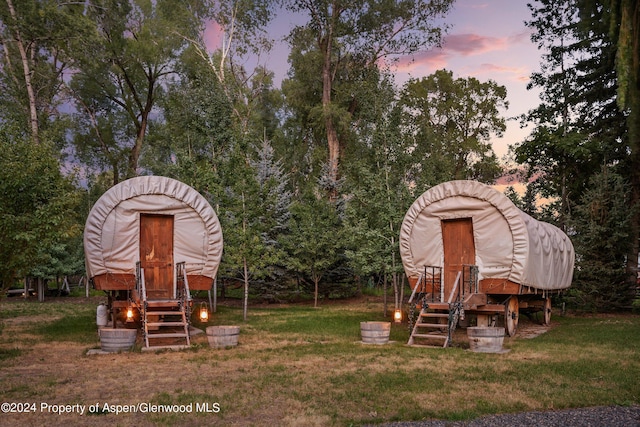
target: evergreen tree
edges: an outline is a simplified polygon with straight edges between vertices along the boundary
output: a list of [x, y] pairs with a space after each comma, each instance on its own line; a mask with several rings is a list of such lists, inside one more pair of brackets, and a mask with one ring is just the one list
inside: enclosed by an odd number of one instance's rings
[[318, 306], [321, 280], [338, 261], [342, 252], [341, 241], [342, 227], [334, 204], [312, 191], [306, 191], [301, 199], [293, 203], [291, 207], [291, 217], [289, 225], [289, 232], [283, 239], [283, 243], [289, 256], [287, 261], [288, 267], [303, 277], [309, 277], [313, 283], [314, 307]]
[[256, 283], [255, 290], [258, 295], [269, 300], [280, 299], [289, 289], [288, 282], [284, 275], [284, 269], [286, 265], [286, 254], [282, 245], [281, 241], [288, 229], [291, 212], [292, 194], [288, 187], [288, 178], [283, 169], [282, 162], [275, 158], [274, 150], [268, 140], [264, 139], [262, 143], [258, 148], [256, 160], [251, 161], [251, 165], [256, 175], [256, 180], [259, 187], [256, 202], [260, 207], [258, 217], [253, 219], [261, 225], [261, 239], [265, 252], [262, 256], [270, 261], [271, 265], [265, 267], [265, 274], [260, 282]]
[[541, 104], [524, 118], [534, 124], [534, 130], [528, 139], [515, 147], [516, 161], [528, 166], [528, 177], [535, 177], [533, 186], [543, 198], [559, 198], [558, 210], [555, 216], [559, 226], [564, 229], [573, 204], [578, 202], [591, 175], [597, 172], [602, 164], [613, 164], [625, 158], [626, 152], [623, 135], [624, 117], [617, 109], [615, 100], [616, 88], [614, 65], [615, 52], [606, 23], [610, 10], [604, 6], [589, 19], [584, 13], [583, 2], [541, 0], [530, 6], [533, 20], [526, 24], [535, 30], [532, 39], [544, 53], [540, 72], [533, 73], [529, 87], [542, 87]]
[[609, 311], [629, 307], [634, 296], [635, 284], [628, 282], [626, 275], [626, 257], [631, 243], [631, 218], [638, 213], [629, 209], [627, 202], [629, 187], [621, 176], [616, 174], [608, 167], [603, 167], [600, 173], [593, 176], [580, 202], [575, 208], [572, 221], [572, 228], [579, 232], [573, 236], [577, 261], [573, 287], [568, 294], [571, 302], [581, 309], [596, 311], [601, 310]]
[[[516, 159], [530, 167], [530, 176], [538, 178], [533, 185], [543, 197], [560, 200], [555, 205], [554, 219], [564, 229], [575, 206], [580, 203], [592, 176], [598, 174], [603, 164], [627, 179], [630, 186], [626, 203], [635, 213], [640, 195], [640, 156], [639, 140], [640, 88], [637, 83], [640, 49], [638, 24], [640, 11], [637, 0], [602, 2], [588, 0], [568, 0], [560, 1], [540, 0], [532, 7], [533, 20], [527, 24], [536, 31], [532, 38], [545, 53], [541, 72], [532, 74], [532, 86], [543, 88], [541, 105], [527, 115], [527, 119], [535, 125], [532, 135], [515, 148]], [[626, 258], [627, 282], [635, 282], [637, 274], [638, 240], [640, 216], [636, 215], [631, 218], [630, 247]], [[576, 228], [573, 232], [578, 236], [585, 230]]]

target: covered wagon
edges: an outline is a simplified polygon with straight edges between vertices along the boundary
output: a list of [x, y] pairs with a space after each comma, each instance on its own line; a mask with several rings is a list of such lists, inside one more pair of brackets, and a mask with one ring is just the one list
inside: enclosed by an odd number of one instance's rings
[[[423, 301], [422, 316], [439, 316], [450, 320], [445, 328], [451, 328], [451, 318], [455, 322], [466, 315], [475, 315], [478, 326], [488, 326], [495, 323], [503, 314], [506, 331], [510, 336], [515, 334], [521, 310], [544, 312], [543, 320], [549, 323], [551, 311], [550, 296], [571, 286], [574, 263], [574, 249], [568, 236], [558, 228], [550, 224], [538, 221], [520, 210], [506, 196], [490, 186], [474, 181], [461, 180], [442, 183], [424, 192], [412, 205], [406, 214], [400, 231], [400, 251], [405, 272], [413, 289], [412, 302]], [[415, 327], [412, 336], [427, 335]]]
[[127, 312], [141, 322], [146, 345], [149, 346], [163, 338], [182, 338], [188, 346], [189, 309], [192, 304], [190, 290], [211, 290], [222, 255], [223, 243], [222, 230], [215, 211], [203, 196], [190, 186], [176, 180], [159, 176], [141, 176], [121, 182], [103, 194], [90, 211], [84, 230], [84, 245], [87, 275], [96, 289], [106, 291], [109, 296], [108, 308], [115, 328], [117, 312]]

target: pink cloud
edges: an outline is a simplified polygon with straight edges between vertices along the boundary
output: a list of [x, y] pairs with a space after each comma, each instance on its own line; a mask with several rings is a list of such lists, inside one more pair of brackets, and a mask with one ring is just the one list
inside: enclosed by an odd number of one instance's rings
[[525, 67], [516, 67], [486, 63], [482, 63], [479, 69], [484, 72], [495, 72], [504, 73], [517, 74], [528, 73], [528, 69]]
[[476, 55], [496, 50], [505, 50], [508, 43], [507, 39], [501, 38], [489, 37], [476, 34], [456, 34], [446, 37], [442, 47], [433, 49], [415, 54], [412, 58], [401, 58], [397, 64], [397, 71], [409, 73], [417, 69], [424, 70], [434, 70], [446, 68], [453, 57], [458, 56], [467, 56]]
[[410, 73], [417, 69], [422, 70], [426, 69], [431, 70], [446, 68], [450, 55], [442, 49], [436, 49], [428, 51], [420, 52], [409, 58], [410, 57], [401, 58], [396, 65], [396, 71], [403, 73]]
[[527, 29], [519, 33], [514, 34], [508, 37], [508, 40], [509, 44], [515, 44], [526, 43], [524, 44], [530, 43], [531, 35], [533, 33], [531, 29]]
[[[435, 48], [428, 51], [420, 52], [411, 57], [402, 58], [395, 64], [397, 72], [404, 73], [429, 72], [444, 68], [451, 68], [454, 59], [487, 54], [499, 51], [501, 56], [510, 55], [518, 46], [529, 43], [530, 30], [526, 30], [515, 34], [503, 37], [494, 37], [473, 33], [447, 35], [441, 48]], [[530, 70], [525, 66], [497, 65], [492, 59], [492, 62], [478, 64], [471, 69], [468, 75], [477, 75], [489, 73], [495, 74], [499, 73], [509, 77], [510, 79], [524, 82], [528, 82]], [[470, 68], [467, 60], [466, 68]]]
[[507, 38], [500, 38], [485, 36], [477, 34], [455, 34], [446, 37], [443, 44], [443, 49], [464, 56], [476, 55], [496, 50], [505, 50], [509, 43]]
[[209, 51], [213, 51], [221, 47], [224, 34], [222, 29], [217, 22], [213, 21], [209, 21], [206, 26], [204, 31], [203, 38], [205, 45]]
[[499, 64], [487, 63], [482, 63], [473, 74], [476, 75], [486, 74], [493, 75], [499, 74], [503, 75], [509, 79], [521, 82], [528, 82], [531, 70], [527, 67], [523, 66], [511, 66]]

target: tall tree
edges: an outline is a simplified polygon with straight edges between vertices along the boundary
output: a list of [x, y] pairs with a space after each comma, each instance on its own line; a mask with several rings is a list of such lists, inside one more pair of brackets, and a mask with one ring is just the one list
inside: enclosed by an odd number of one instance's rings
[[204, 193], [208, 193], [219, 203], [221, 190], [224, 186], [220, 174], [221, 165], [229, 155], [235, 139], [232, 114], [233, 107], [227, 98], [221, 85], [208, 66], [190, 47], [183, 53], [175, 76], [166, 87], [166, 94], [158, 103], [163, 121], [154, 125], [154, 133], [149, 137], [147, 146], [143, 151], [142, 166], [157, 174], [175, 177]]
[[[233, 109], [234, 122], [243, 135], [256, 129], [249, 129], [256, 124], [255, 116], [265, 111], [260, 107], [266, 93], [272, 90], [273, 74], [261, 64], [261, 57], [272, 48], [272, 42], [265, 29], [272, 18], [277, 1], [273, 0], [257, 2], [238, 0], [224, 0], [211, 3], [210, 12], [212, 19], [210, 23], [218, 34], [220, 41], [216, 44], [201, 38], [186, 37], [200, 57], [205, 60], [211, 71], [218, 81]], [[257, 65], [253, 71], [244, 68], [250, 54], [252, 62], [257, 59]], [[261, 137], [263, 129], [258, 129], [258, 133]]]
[[42, 139], [40, 144], [33, 144], [31, 137], [1, 126], [0, 131], [0, 149], [2, 153], [0, 157], [0, 279], [2, 287], [9, 286], [17, 278], [25, 277], [41, 265], [48, 264], [51, 260], [51, 254], [60, 243], [69, 241], [80, 234], [81, 226], [74, 213], [79, 200], [78, 193], [72, 184], [71, 180], [62, 176], [56, 154], [52, 144]]
[[[411, 54], [440, 42], [441, 28], [435, 24], [435, 20], [445, 15], [453, 2], [449, 0], [419, 0], [403, 1], [369, 0], [346, 1], [342, 0], [291, 0], [286, 3], [290, 11], [306, 13], [309, 17], [308, 24], [294, 28], [291, 35], [293, 61], [297, 58], [307, 57], [306, 61], [294, 65], [292, 79], [301, 78], [303, 73], [310, 72], [321, 84], [312, 86], [314, 101], [311, 111], [322, 125], [322, 138], [327, 141], [328, 155], [327, 162], [330, 179], [336, 183], [340, 177], [339, 166], [341, 154], [345, 147], [346, 137], [344, 125], [348, 126], [358, 100], [354, 98], [344, 103], [336, 102], [338, 82], [362, 71], [376, 66], [383, 61]], [[329, 196], [335, 199], [336, 194], [333, 190]]]
[[603, 163], [609, 164], [621, 161], [626, 155], [622, 137], [623, 117], [615, 106], [616, 79], [613, 72], [614, 56], [606, 22], [607, 9], [601, 9], [592, 22], [582, 21], [581, 2], [567, 0], [562, 2], [542, 0], [531, 6], [532, 20], [526, 23], [533, 30], [532, 39], [544, 53], [540, 71], [533, 73], [529, 87], [542, 87], [540, 106], [528, 113], [524, 120], [534, 124], [534, 129], [529, 138], [515, 147], [516, 161], [529, 166], [529, 176], [534, 178], [532, 185], [546, 198], [559, 198], [556, 220], [560, 228], [565, 228], [567, 219], [571, 215], [572, 205], [578, 202], [590, 176], [598, 171]]
[[[105, 162], [113, 165], [124, 155], [127, 159], [122, 175], [126, 177], [134, 176], [138, 173], [139, 161], [149, 127], [160, 96], [168, 77], [174, 73], [179, 55], [189, 43], [177, 31], [189, 31], [195, 35], [203, 30], [204, 2], [193, 0], [177, 3], [167, 0], [151, 2], [143, 0], [99, 0], [87, 4], [87, 15], [95, 22], [96, 34], [86, 40], [78, 54], [79, 60], [71, 85], [78, 110], [85, 119], [78, 133], [84, 137], [76, 141], [80, 144], [91, 144], [98, 155], [109, 160]], [[120, 180], [120, 170], [114, 170], [114, 184]]]
[[[350, 265], [359, 278], [364, 279], [371, 277], [381, 278], [384, 284], [391, 283], [394, 291], [396, 309], [401, 307], [401, 266], [397, 235], [407, 208], [413, 199], [408, 181], [408, 169], [411, 164], [410, 146], [402, 135], [401, 110], [398, 106], [396, 88], [391, 82], [391, 76], [383, 76], [375, 86], [370, 79], [370, 96], [363, 104], [360, 114], [364, 119], [356, 126], [357, 137], [352, 143], [355, 153], [348, 156], [349, 164], [345, 164], [347, 202], [345, 236], [349, 246], [346, 254]], [[386, 309], [386, 291], [385, 293], [385, 313]]]
[[430, 185], [453, 179], [474, 179], [490, 183], [500, 174], [500, 168], [490, 142], [493, 136], [501, 137], [506, 128], [505, 119], [501, 114], [501, 110], [507, 110], [506, 88], [497, 84], [493, 81], [481, 82], [472, 77], [454, 79], [452, 71], [440, 70], [429, 76], [419, 79], [412, 79], [405, 84], [401, 97], [401, 106], [404, 112], [403, 124], [407, 137], [411, 139], [413, 153], [416, 159], [420, 159], [422, 163], [415, 165], [414, 175], [419, 186]]
[[341, 249], [337, 242], [341, 242], [341, 233], [342, 227], [334, 205], [330, 202], [311, 191], [306, 191], [302, 198], [291, 206], [291, 218], [289, 226], [289, 234], [282, 239], [289, 256], [287, 263], [292, 270], [311, 279], [314, 286], [314, 307], [318, 306], [320, 287], [320, 282], [333, 265], [337, 262]]
[[89, 34], [90, 23], [83, 13], [85, 7], [82, 3], [57, 0], [3, 0], [0, 4], [0, 44], [2, 51], [0, 63], [0, 119], [5, 123], [12, 123], [27, 130], [33, 142], [38, 143], [44, 130], [50, 133], [59, 115], [58, 107], [64, 99], [62, 89], [64, 73], [69, 71], [74, 63], [72, 54], [73, 46]]
[[626, 258], [630, 247], [633, 243], [631, 237], [631, 223], [633, 216], [637, 215], [637, 209], [629, 209], [627, 202], [629, 187], [621, 176], [614, 173], [610, 167], [603, 167], [601, 171], [590, 179], [588, 187], [575, 209], [572, 220], [572, 227], [580, 232], [573, 237], [578, 255], [573, 289], [569, 294], [569, 299], [582, 309], [595, 311], [600, 310], [608, 311], [628, 307], [635, 296], [635, 283], [629, 282], [626, 272]]
[[[615, 67], [618, 85], [617, 99], [619, 108], [626, 114], [629, 146], [628, 169], [630, 176], [631, 191], [630, 196], [630, 206], [640, 206], [640, 2], [636, 0], [611, 0], [611, 8], [619, 7], [619, 13], [612, 14], [610, 25], [610, 33], [617, 34], [616, 57]], [[640, 251], [640, 214], [636, 214], [631, 221], [631, 240], [632, 244], [627, 255], [627, 273], [631, 281], [636, 280], [638, 272], [638, 255]]]
[[[640, 184], [640, 154], [638, 134], [638, 92], [638, 1], [618, 1], [600, 2], [589, 0], [566, 0], [561, 2], [541, 0], [530, 6], [534, 18], [526, 24], [535, 30], [532, 38], [545, 53], [541, 72], [532, 74], [532, 86], [542, 87], [542, 104], [528, 115], [527, 119], [536, 125], [531, 137], [516, 147], [517, 161], [530, 165], [531, 173], [540, 177], [535, 185], [547, 191], [546, 197], [559, 197], [561, 202], [557, 214], [559, 225], [564, 226], [572, 211], [572, 207], [578, 203], [587, 189], [590, 177], [599, 173], [602, 166], [610, 166], [629, 179], [631, 189], [627, 202], [630, 207], [637, 206]], [[637, 273], [639, 216], [632, 217], [632, 245], [627, 256], [628, 280], [634, 281]]]

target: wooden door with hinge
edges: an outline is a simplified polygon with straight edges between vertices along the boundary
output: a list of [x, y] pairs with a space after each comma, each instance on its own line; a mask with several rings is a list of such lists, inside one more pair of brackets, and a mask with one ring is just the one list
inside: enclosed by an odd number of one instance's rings
[[[459, 219], [442, 220], [441, 223], [443, 243], [444, 259], [444, 301], [447, 301], [455, 282], [458, 272], [462, 270], [464, 265], [475, 265], [475, 249], [472, 218], [463, 218]], [[462, 286], [461, 282], [458, 286]]]
[[141, 266], [144, 270], [145, 283], [148, 299], [174, 299], [173, 258], [173, 241], [174, 219], [173, 215], [140, 214], [140, 260]]

